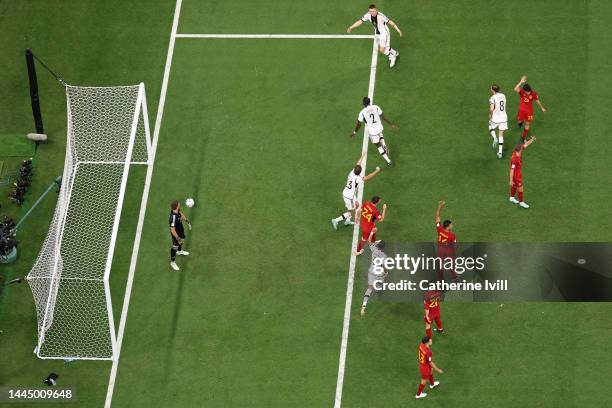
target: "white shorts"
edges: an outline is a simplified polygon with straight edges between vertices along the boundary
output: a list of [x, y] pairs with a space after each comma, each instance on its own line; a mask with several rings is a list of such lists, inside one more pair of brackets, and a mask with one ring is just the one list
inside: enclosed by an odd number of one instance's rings
[[377, 44], [379, 47], [383, 47], [387, 48], [390, 47], [390, 34], [388, 30], [386, 31], [381, 32], [381, 34], [376, 34], [375, 36]]
[[499, 130], [504, 131], [508, 129], [508, 125], [506, 120], [506, 122], [500, 122], [498, 123], [490, 121], [489, 124], [489, 130], [493, 130], [497, 128], [499, 128]]
[[[378, 275], [368, 272], [368, 285], [370, 286], [374, 286], [375, 282], [379, 281], [381, 284], [383, 283], [386, 276], [385, 274], [381, 275]], [[376, 286], [380, 286], [380, 283], [379, 285]]]
[[374, 135], [370, 134], [369, 137], [370, 137], [370, 141], [375, 144], [379, 143], [381, 138], [383, 138], [383, 134], [381, 133]]
[[343, 195], [344, 202], [347, 209], [347, 210], [351, 211], [356, 209], [356, 200], [353, 198], [348, 198]]

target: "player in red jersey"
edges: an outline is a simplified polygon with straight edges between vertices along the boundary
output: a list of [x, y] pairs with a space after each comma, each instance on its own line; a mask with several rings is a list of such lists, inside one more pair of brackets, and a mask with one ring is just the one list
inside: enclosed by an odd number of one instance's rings
[[[450, 219], [445, 220], [441, 223], [440, 213], [445, 203], [444, 201], [439, 201], [436, 213], [437, 241], [438, 253], [438, 257], [441, 258], [441, 262], [444, 266], [445, 259], [452, 258], [454, 263], [455, 251], [455, 245], [457, 242], [456, 235], [452, 232], [453, 224]], [[441, 281], [443, 278], [444, 267], [439, 272], [438, 277]], [[456, 279], [457, 277], [453, 267], [451, 270], [451, 275], [452, 279]]]
[[432, 359], [433, 355], [430, 348], [432, 341], [431, 337], [426, 336], [422, 338], [421, 343], [418, 348], [418, 359], [421, 376], [421, 380], [416, 395], [417, 399], [423, 398], [427, 396], [423, 391], [428, 380], [430, 384], [429, 386], [431, 390], [436, 387], [441, 383], [438, 381], [434, 381], [433, 374], [433, 369], [440, 374], [444, 371], [439, 369], [433, 361]]
[[[523, 201], [523, 191], [522, 168], [522, 152], [532, 143], [537, 139], [534, 135], [526, 142], [517, 144], [514, 150], [511, 158], [510, 175], [509, 181], [510, 187], [510, 194], [509, 201], [514, 204], [519, 204], [523, 208], [529, 208], [529, 205]], [[515, 197], [518, 190], [518, 201]]]
[[373, 243], [376, 241], [376, 234], [377, 230], [376, 226], [376, 222], [383, 222], [385, 217], [387, 206], [385, 203], [383, 206], [383, 211], [381, 215], [376, 205], [380, 202], [380, 197], [374, 196], [371, 201], [367, 201], [363, 204], [361, 214], [360, 225], [362, 236], [357, 248], [355, 255], [360, 255], [363, 251], [363, 247], [367, 241]]
[[435, 320], [437, 328], [434, 330], [438, 333], [443, 334], [445, 333], [442, 324], [440, 310], [441, 295], [439, 291], [433, 290], [426, 292], [424, 299], [424, 318], [426, 335], [429, 337], [432, 337], [431, 323]]
[[546, 110], [540, 102], [538, 94], [532, 89], [530, 85], [526, 83], [527, 79], [527, 76], [523, 75], [521, 79], [514, 89], [519, 94], [520, 100], [519, 110], [517, 118], [520, 127], [525, 123], [525, 127], [522, 133], [523, 140], [525, 140], [529, 131], [531, 122], [533, 121], [533, 101], [535, 100], [542, 112], [546, 112]]

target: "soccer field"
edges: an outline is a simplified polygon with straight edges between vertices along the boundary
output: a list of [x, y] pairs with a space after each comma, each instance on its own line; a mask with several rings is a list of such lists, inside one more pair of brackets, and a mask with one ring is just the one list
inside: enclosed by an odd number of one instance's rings
[[[413, 399], [420, 379], [416, 351], [424, 332], [421, 303], [371, 301], [365, 318], [359, 315], [367, 271], [353, 254], [357, 236], [351, 226], [334, 231], [329, 220], [344, 211], [341, 193], [348, 173], [366, 147], [366, 174], [379, 165], [382, 173], [365, 184], [364, 200], [378, 194], [390, 208], [378, 235], [389, 243], [435, 242], [435, 204], [445, 199], [444, 217], [452, 218], [459, 241], [501, 243], [612, 242], [610, 208], [612, 176], [608, 135], [612, 130], [607, 98], [612, 57], [612, 4], [604, 1], [429, 2], [388, 0], [376, 4], [405, 32], [402, 39], [392, 31], [392, 46], [401, 53], [397, 65], [391, 69], [385, 56], [374, 53], [371, 26], [363, 26], [346, 36], [346, 28], [368, 9], [364, 2], [165, 1], [0, 2], [0, 51], [4, 62], [0, 134], [32, 127], [23, 50], [29, 46], [70, 84], [103, 86], [146, 83], [151, 128], [157, 143], [151, 183], [145, 189], [146, 215], [139, 221], [146, 169], [134, 169], [129, 182], [111, 274], [112, 302], [116, 328], [125, 327], [117, 361], [40, 360], [31, 352], [36, 344], [36, 311], [27, 284], [5, 287], [0, 300], [0, 388], [38, 388], [49, 372], [59, 373], [59, 386], [74, 390], [81, 407], [402, 407], [560, 407], [611, 406], [612, 356], [607, 350], [612, 339], [611, 302], [447, 302], [442, 310], [447, 335], [434, 337], [432, 352], [444, 373], [436, 377], [442, 384], [422, 401]], [[65, 90], [39, 69], [43, 114], [50, 141], [37, 150], [35, 179], [30, 196], [35, 197], [63, 170], [66, 133]], [[549, 112], [537, 112], [531, 131], [538, 139], [524, 155], [525, 199], [532, 206], [526, 211], [508, 203], [509, 156], [520, 134], [515, 120], [519, 98], [511, 89], [525, 73]], [[17, 263], [0, 266], [4, 280], [26, 275], [37, 256], [53, 213], [57, 196], [49, 196], [19, 232], [20, 254]], [[369, 94], [400, 130], [384, 129], [394, 166], [388, 167], [362, 132], [349, 139], [364, 96]], [[196, 206], [185, 210], [193, 225], [185, 243], [190, 256], [178, 258], [179, 273], [169, 268], [168, 212], [171, 200], [194, 197]], [[508, 98], [509, 127], [504, 159], [496, 158], [487, 129], [489, 88], [496, 82]], [[1, 189], [0, 212], [19, 218], [28, 208], [14, 208]], [[139, 249], [133, 276], [129, 274], [134, 243]], [[142, 236], [133, 234], [142, 220]], [[511, 280], [515, 264], [506, 266]]]

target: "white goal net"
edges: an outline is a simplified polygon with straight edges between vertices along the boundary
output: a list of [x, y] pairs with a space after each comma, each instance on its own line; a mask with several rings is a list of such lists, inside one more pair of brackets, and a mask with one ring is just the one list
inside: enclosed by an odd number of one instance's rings
[[151, 146], [144, 84], [133, 86], [109, 87], [85, 87], [67, 86], [67, 142], [65, 164], [61, 188], [54, 215], [41, 251], [27, 279], [33, 294], [37, 312], [38, 328], [38, 342], [35, 352], [41, 358], [80, 359], [113, 359], [116, 354], [116, 336], [113, 318], [109, 278], [129, 171], [131, 164], [149, 165]]

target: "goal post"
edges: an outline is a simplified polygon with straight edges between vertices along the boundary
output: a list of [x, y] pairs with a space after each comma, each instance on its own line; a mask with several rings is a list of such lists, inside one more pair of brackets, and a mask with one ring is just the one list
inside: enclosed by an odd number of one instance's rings
[[117, 354], [117, 343], [109, 282], [114, 252], [130, 169], [132, 164], [151, 165], [151, 141], [144, 83], [133, 86], [105, 87], [88, 87], [66, 86], [67, 106], [67, 138], [65, 163], [61, 189], [53, 218], [41, 251], [27, 278], [36, 306], [38, 326], [37, 356], [44, 359], [81, 359], [112, 360]]

